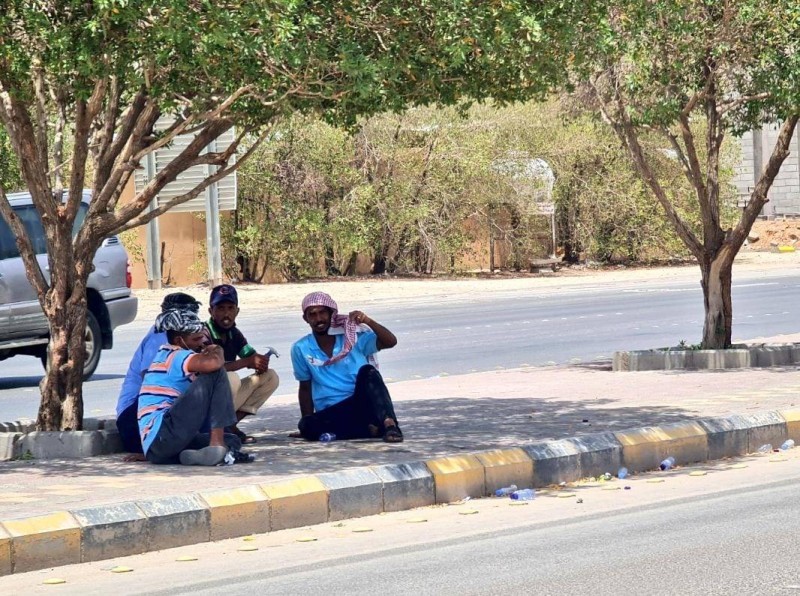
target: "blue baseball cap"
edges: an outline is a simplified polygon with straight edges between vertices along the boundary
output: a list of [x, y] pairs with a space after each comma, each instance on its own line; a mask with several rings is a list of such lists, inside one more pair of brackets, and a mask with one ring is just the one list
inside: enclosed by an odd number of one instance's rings
[[210, 295], [210, 306], [213, 307], [223, 302], [230, 302], [238, 306], [238, 297], [237, 292], [234, 286], [227, 284], [222, 284], [213, 288]]

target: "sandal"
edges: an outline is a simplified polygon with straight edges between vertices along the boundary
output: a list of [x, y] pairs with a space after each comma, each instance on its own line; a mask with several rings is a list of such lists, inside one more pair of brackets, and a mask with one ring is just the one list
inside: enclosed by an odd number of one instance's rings
[[248, 435], [239, 429], [234, 426], [231, 430], [239, 439], [243, 445], [246, 444], [252, 444], [257, 442], [257, 438], [253, 436]]
[[397, 425], [393, 425], [385, 428], [383, 438], [384, 442], [391, 443], [398, 443], [403, 442], [404, 438], [401, 430]]

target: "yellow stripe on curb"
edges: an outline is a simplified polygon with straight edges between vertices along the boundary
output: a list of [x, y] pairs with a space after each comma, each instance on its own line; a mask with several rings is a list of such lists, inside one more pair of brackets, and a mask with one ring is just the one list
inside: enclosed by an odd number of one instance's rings
[[269, 502], [263, 490], [257, 486], [253, 485], [233, 489], [199, 492], [200, 497], [209, 505], [210, 517], [210, 531], [211, 541], [248, 535], [255, 533], [265, 533], [269, 531]]
[[482, 497], [485, 493], [485, 474], [483, 466], [476, 456], [469, 455], [439, 458], [425, 462], [434, 477], [436, 499], [436, 503], [447, 503], [457, 501], [467, 497]]
[[476, 454], [477, 459], [483, 467], [485, 472], [485, 488], [488, 494], [494, 494], [494, 490], [516, 484], [519, 488], [527, 488], [532, 487], [534, 463], [524, 450], [519, 448], [504, 450], [495, 450]]
[[275, 530], [291, 528], [328, 522], [328, 491], [319, 479], [313, 476], [309, 476], [287, 481], [260, 485], [261, 490], [265, 493], [269, 500], [270, 506], [270, 529]]
[[81, 561], [81, 535], [79, 523], [67, 512], [57, 512], [51, 514], [23, 519], [4, 521], [3, 526], [11, 539], [13, 554], [13, 573], [42, 569], [42, 561], [47, 561], [48, 566], [56, 566], [77, 563]]
[[622, 446], [622, 453], [624, 465], [633, 471], [642, 471], [656, 468], [663, 459], [668, 456], [674, 457], [677, 462], [684, 463], [707, 460], [708, 454], [708, 439], [705, 429], [699, 424], [695, 422], [683, 422], [657, 427], [647, 427], [628, 431], [614, 432], [616, 438]]
[[8, 575], [11, 574], [12, 569], [11, 560], [11, 537], [1, 525], [0, 527], [0, 576]]
[[787, 432], [788, 438], [793, 439], [796, 443], [800, 443], [800, 409], [792, 409], [794, 410], [779, 411], [780, 416], [783, 417], [786, 422]]

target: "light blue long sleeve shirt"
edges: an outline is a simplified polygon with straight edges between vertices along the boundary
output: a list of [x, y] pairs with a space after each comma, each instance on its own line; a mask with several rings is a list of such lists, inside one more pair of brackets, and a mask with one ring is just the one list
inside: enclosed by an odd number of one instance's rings
[[161, 346], [168, 343], [166, 332], [159, 333], [155, 331], [155, 327], [151, 327], [147, 334], [142, 340], [134, 354], [122, 384], [116, 409], [118, 416], [131, 405], [137, 403], [144, 375], [152, 362]]

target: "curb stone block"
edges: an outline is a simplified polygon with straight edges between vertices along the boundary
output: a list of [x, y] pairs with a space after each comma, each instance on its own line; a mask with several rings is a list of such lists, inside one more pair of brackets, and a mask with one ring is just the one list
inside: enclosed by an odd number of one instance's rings
[[533, 487], [542, 487], [563, 482], [575, 481], [581, 478], [580, 461], [580, 453], [576, 445], [568, 439], [555, 441], [534, 443], [523, 448], [533, 461]]
[[425, 462], [434, 477], [436, 503], [448, 503], [458, 501], [468, 497], [482, 497], [485, 493], [484, 479], [485, 475], [483, 467], [478, 459], [472, 455], [462, 455], [445, 457], [429, 460]]
[[81, 528], [81, 562], [88, 562], [143, 553], [147, 551], [147, 517], [133, 502], [115, 504], [71, 511]]
[[148, 541], [147, 550], [158, 550], [206, 542], [210, 540], [210, 530], [209, 511], [205, 503], [196, 494], [186, 496], [175, 496], [149, 500], [137, 501], [136, 504], [147, 517], [147, 523]]
[[763, 444], [771, 443], [776, 449], [787, 437], [787, 425], [785, 419], [776, 411], [769, 411], [747, 415], [743, 415], [742, 418], [748, 426], [748, 453], [755, 453]]
[[607, 472], [616, 475], [622, 463], [622, 447], [612, 432], [605, 432], [576, 437], [570, 440], [575, 446], [579, 453], [579, 463], [581, 477], [598, 476]]
[[319, 479], [313, 476], [308, 476], [292, 480], [260, 485], [261, 490], [265, 493], [270, 502], [270, 527], [273, 531], [328, 522], [328, 492]]
[[208, 504], [210, 519], [210, 540], [212, 541], [254, 534], [268, 533], [269, 529], [269, 502], [263, 491], [256, 484], [237, 488], [199, 492], [199, 496]]
[[723, 350], [696, 350], [691, 352], [691, 367], [695, 369], [710, 370], [718, 370], [744, 368], [749, 368], [752, 364], [751, 352], [746, 349], [727, 349]]
[[723, 417], [713, 417], [701, 419], [697, 422], [705, 429], [707, 436], [709, 459], [719, 459], [747, 454], [749, 450], [749, 424], [740, 414]]
[[30, 451], [33, 456], [38, 459], [65, 459], [88, 457], [102, 454], [102, 438], [99, 432], [91, 431], [33, 431], [24, 435], [19, 442], [21, 452]]
[[11, 574], [12, 570], [11, 553], [11, 537], [0, 524], [0, 577]]
[[780, 411], [779, 413], [786, 422], [787, 437], [793, 439], [796, 443], [800, 444], [800, 409], [795, 409], [791, 410]]
[[105, 454], [120, 453], [124, 451], [124, 448], [119, 433], [115, 430], [105, 430], [99, 431], [101, 438], [102, 447], [101, 448], [101, 454]]
[[625, 431], [618, 431], [613, 433], [622, 446], [622, 462], [633, 472], [656, 469], [664, 458], [671, 456], [675, 458], [677, 464], [683, 464], [702, 461], [708, 458], [708, 443], [705, 429], [698, 422], [679, 422], [655, 427], [647, 427]]
[[43, 568], [77, 563], [81, 562], [81, 534], [79, 525], [69, 512], [62, 511], [40, 516], [1, 522], [6, 531], [11, 537], [11, 548], [13, 565], [12, 572], [17, 573], [31, 571]]
[[337, 472], [327, 473], [316, 475], [319, 480], [328, 490], [328, 498], [329, 510], [328, 521], [335, 521], [378, 514], [383, 511], [383, 486], [379, 477], [370, 468], [357, 468]]
[[528, 488], [532, 486], [533, 480], [533, 461], [523, 449], [519, 448], [486, 451], [475, 454], [484, 469], [485, 477], [485, 495], [493, 495], [495, 490], [515, 484], [520, 488]]
[[19, 456], [21, 453], [19, 441], [23, 435], [21, 433], [11, 432], [2, 432], [0, 435], [0, 461], [6, 461], [11, 460]]
[[792, 362], [791, 344], [774, 344], [770, 345], [764, 345], [750, 348], [753, 362], [756, 367], [764, 367], [788, 365]]
[[383, 484], [383, 510], [387, 512], [400, 511], [432, 505], [436, 503], [434, 477], [424, 462], [412, 462], [403, 464], [390, 464], [371, 468]]

